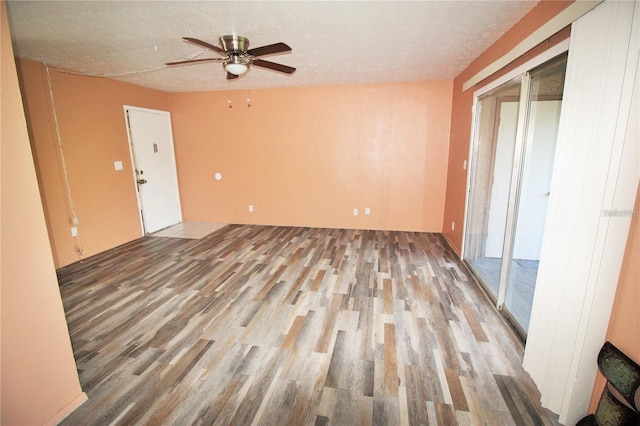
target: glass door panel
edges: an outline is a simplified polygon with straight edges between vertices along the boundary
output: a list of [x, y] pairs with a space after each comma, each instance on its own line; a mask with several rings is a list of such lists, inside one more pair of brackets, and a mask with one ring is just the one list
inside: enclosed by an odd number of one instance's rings
[[493, 297], [497, 300], [499, 287], [512, 171], [518, 121], [521, 86], [521, 79], [516, 79], [505, 84], [480, 97], [477, 104], [477, 133], [474, 145], [470, 199], [465, 239], [465, 259], [471, 268]]
[[561, 107], [567, 54], [546, 63], [478, 97], [476, 103], [476, 114], [464, 251], [464, 259], [496, 305], [513, 324], [515, 329], [525, 338], [528, 329], [543, 237]]
[[505, 306], [525, 333], [528, 329], [541, 249], [548, 202], [560, 115], [566, 65], [566, 55], [530, 71], [530, 84], [528, 104], [528, 113], [516, 210], [517, 214], [514, 228], [513, 245], [506, 288]]

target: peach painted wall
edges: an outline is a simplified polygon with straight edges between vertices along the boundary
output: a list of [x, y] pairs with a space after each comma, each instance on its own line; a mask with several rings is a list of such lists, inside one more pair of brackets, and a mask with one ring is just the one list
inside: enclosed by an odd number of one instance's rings
[[[553, 1], [543, 0], [528, 14], [480, 56], [454, 80], [452, 117], [451, 122], [445, 211], [442, 229], [445, 236], [455, 251], [461, 252], [466, 197], [467, 171], [463, 169], [464, 162], [468, 161], [472, 120], [473, 93], [493, 79], [497, 78], [500, 74], [494, 76], [481, 82], [464, 92], [462, 90], [463, 83], [493, 62], [501, 57], [541, 26], [572, 3], [571, 1]], [[567, 29], [552, 38], [551, 42], [538, 46], [526, 56], [530, 57], [547, 49], [567, 37], [569, 33]], [[518, 66], [522, 60], [514, 62], [501, 73]], [[455, 230], [451, 229], [451, 222], [455, 222]]]
[[0, 90], [1, 204], [1, 316], [0, 423], [7, 425], [27, 425], [54, 424], [84, 401], [86, 397], [80, 386], [54, 267], [28, 136], [15, 65], [13, 57], [4, 1], [0, 5], [1, 51]]
[[[613, 306], [606, 339], [612, 343], [640, 365], [640, 312], [638, 308], [640, 304], [640, 225], [638, 216], [633, 216], [631, 220], [630, 230]], [[603, 376], [598, 372], [589, 410], [590, 414], [594, 412], [606, 382]], [[640, 209], [640, 187], [639, 185], [634, 208], [637, 213]]]
[[[418, 83], [255, 90], [250, 92], [251, 108], [246, 107], [247, 91], [230, 91], [233, 108], [228, 108], [229, 92], [173, 93], [170, 98], [178, 173], [184, 220], [300, 226], [441, 232], [449, 137], [452, 81]], [[216, 172], [222, 173], [222, 181], [213, 180]], [[371, 209], [370, 217], [363, 214], [366, 207]], [[359, 216], [353, 216], [353, 208], [359, 209]], [[254, 205], [254, 213], [247, 211], [250, 204]]]
[[[82, 245], [85, 258], [142, 236], [126, 130], [123, 105], [168, 110], [168, 97], [167, 93], [103, 78], [82, 77], [50, 70], [50, 73], [73, 201], [78, 218], [79, 241], [71, 237], [72, 217], [67, 198], [44, 65], [26, 60], [18, 60], [18, 67], [38, 176], [56, 267], [60, 267], [77, 261], [76, 244]], [[122, 161], [125, 170], [115, 172], [114, 161]]]

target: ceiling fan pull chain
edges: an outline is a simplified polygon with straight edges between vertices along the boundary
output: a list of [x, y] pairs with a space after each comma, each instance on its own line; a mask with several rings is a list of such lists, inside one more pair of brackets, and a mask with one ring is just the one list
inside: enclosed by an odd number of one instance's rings
[[228, 106], [231, 110], [232, 106], [232, 103], [230, 95], [230, 87], [228, 87]]
[[247, 103], [247, 107], [250, 108], [251, 106], [251, 102], [250, 98], [249, 89], [247, 89], [247, 100], [246, 98]]

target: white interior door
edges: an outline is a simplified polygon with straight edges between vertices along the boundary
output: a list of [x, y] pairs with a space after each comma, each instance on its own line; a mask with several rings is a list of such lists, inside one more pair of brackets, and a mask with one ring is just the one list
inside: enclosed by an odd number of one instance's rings
[[170, 112], [153, 110], [125, 106], [125, 110], [129, 131], [130, 144], [144, 234], [148, 234], [180, 222], [181, 218], [180, 202], [174, 152]]

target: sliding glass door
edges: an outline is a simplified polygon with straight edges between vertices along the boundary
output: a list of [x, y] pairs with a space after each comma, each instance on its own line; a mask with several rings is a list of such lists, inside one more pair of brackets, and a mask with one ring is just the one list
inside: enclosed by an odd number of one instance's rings
[[473, 176], [470, 197], [466, 237], [465, 258], [496, 300], [498, 295], [503, 257], [505, 227], [517, 129], [520, 96], [521, 78], [517, 78], [480, 97], [476, 109], [478, 128], [477, 142], [474, 147], [472, 168]]
[[475, 138], [472, 151], [472, 163], [465, 236], [464, 259], [497, 306], [513, 322], [516, 329], [526, 338], [542, 242], [560, 112], [567, 55], [553, 60], [479, 96], [476, 103]]

